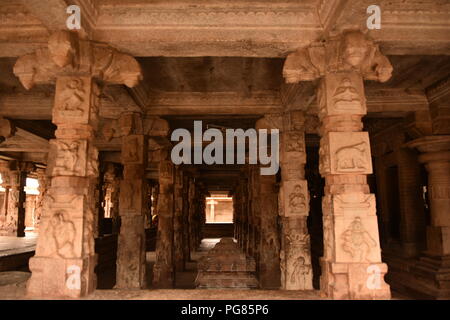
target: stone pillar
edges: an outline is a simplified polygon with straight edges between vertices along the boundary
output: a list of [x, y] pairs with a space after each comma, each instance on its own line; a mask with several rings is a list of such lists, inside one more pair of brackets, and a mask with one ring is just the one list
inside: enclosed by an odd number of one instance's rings
[[[280, 286], [280, 237], [278, 233], [278, 191], [276, 173], [272, 175], [261, 175], [261, 168], [254, 167], [252, 172], [253, 196], [252, 215], [257, 228], [255, 234], [256, 247], [257, 249], [255, 257], [257, 264], [260, 287], [270, 289], [278, 289]], [[256, 130], [267, 130], [268, 137], [273, 134], [272, 130], [278, 130], [278, 134], [282, 127], [282, 117], [278, 114], [269, 114], [256, 122]], [[279, 145], [276, 145], [277, 150], [270, 150], [267, 147], [267, 152], [272, 154], [279, 153]], [[260, 141], [258, 146], [264, 145], [267, 141]]]
[[174, 254], [174, 181], [175, 169], [173, 164], [167, 156], [163, 156], [159, 165], [159, 184], [158, 211], [158, 226], [156, 248], [156, 260], [153, 269], [153, 286], [156, 288], [173, 288], [175, 281]]
[[448, 276], [450, 272], [450, 217], [449, 213], [450, 203], [450, 108], [449, 100], [450, 96], [450, 78], [446, 78], [426, 90], [430, 109], [428, 114], [416, 114], [409, 127], [410, 131], [417, 133], [416, 139], [406, 144], [410, 148], [417, 149], [420, 153], [418, 157], [419, 162], [424, 164], [428, 174], [428, 185], [427, 190], [430, 213], [430, 223], [426, 230], [426, 240], [427, 248], [421, 255], [417, 263], [409, 269], [413, 277], [402, 286], [407, 287], [422, 297], [436, 299], [450, 299], [450, 281]]
[[196, 211], [197, 216], [196, 221], [197, 219], [196, 246], [199, 247], [203, 238], [203, 227], [206, 222], [206, 197], [208, 193], [203, 184], [199, 184], [199, 191], [197, 201], [199, 205], [197, 212]]
[[52, 122], [58, 127], [55, 133], [56, 139], [50, 141], [50, 149], [48, 167], [51, 178], [51, 184], [44, 202], [44, 208], [41, 220], [41, 231], [37, 244], [36, 253], [29, 264], [32, 275], [28, 283], [28, 293], [35, 296], [57, 296], [78, 297], [92, 292], [96, 286], [96, 277], [94, 271], [97, 257], [94, 251], [94, 239], [95, 191], [98, 172], [98, 152], [93, 142], [98, 119], [99, 95], [100, 90], [91, 76], [60, 76], [57, 80]]
[[305, 119], [303, 112], [299, 111], [292, 111], [284, 115], [283, 131], [281, 135], [280, 160], [281, 164], [281, 183], [279, 197], [280, 214], [282, 221], [282, 251], [280, 252], [281, 264], [281, 272], [282, 288], [288, 290], [313, 290], [312, 281], [313, 275], [311, 261], [310, 237], [308, 231], [307, 224], [307, 220], [309, 213], [309, 195], [304, 166], [306, 162], [305, 135], [304, 131]]
[[39, 186], [38, 187], [39, 195], [37, 196], [34, 220], [34, 227], [36, 231], [39, 231], [41, 219], [44, 209], [44, 200], [48, 191], [49, 185], [49, 178], [47, 175], [46, 169], [42, 168], [37, 168], [36, 170], [37, 178]]
[[236, 186], [234, 191], [232, 195], [233, 199], [233, 219], [234, 229], [233, 233], [236, 240], [238, 244], [240, 243], [240, 239], [241, 237], [240, 233], [241, 227], [241, 214], [242, 216], [241, 207], [242, 195], [242, 191], [240, 183], [239, 182]]
[[417, 156], [413, 150], [402, 147], [395, 152], [398, 160], [399, 190], [400, 199], [401, 229], [401, 238], [402, 252], [403, 256], [408, 258], [415, 257], [419, 254], [422, 249], [422, 245], [424, 238], [426, 226], [426, 222], [422, 195], [423, 191], [421, 187], [421, 180], [422, 180], [420, 168]]
[[8, 206], [9, 190], [11, 182], [10, 183], [9, 167], [9, 163], [6, 161], [0, 161], [0, 173], [2, 180], [2, 182], [1, 187], [4, 188], [5, 192], [4, 196], [3, 201], [1, 204], [0, 213], [0, 229], [1, 231], [5, 227], [6, 219], [8, 211]]
[[183, 205], [182, 210], [182, 226], [183, 248], [183, 254], [185, 261], [190, 261], [190, 254], [189, 233], [190, 229], [189, 224], [189, 213], [190, 209], [189, 194], [189, 189], [190, 185], [189, 183], [190, 179], [188, 175], [184, 173], [183, 178], [182, 199]]
[[174, 262], [176, 271], [183, 271], [185, 267], [184, 249], [183, 238], [183, 173], [180, 167], [176, 165], [175, 170], [174, 199], [174, 218], [173, 222], [174, 234]]
[[41, 221], [41, 233], [38, 239], [35, 256], [30, 259], [29, 266], [32, 274], [27, 287], [28, 294], [33, 296], [60, 297], [80, 297], [93, 291], [97, 285], [94, 270], [96, 263], [94, 247], [95, 182], [98, 176], [98, 152], [93, 142], [98, 123], [99, 100], [100, 90], [95, 79], [99, 79], [104, 83], [125, 84], [130, 87], [135, 86], [142, 77], [140, 66], [134, 58], [102, 44], [79, 39], [76, 32], [58, 31], [51, 35], [46, 48], [40, 48], [35, 52], [19, 57], [13, 71], [27, 90], [37, 83], [50, 84], [56, 80], [55, 98], [52, 120], [57, 127], [55, 134], [56, 138], [50, 142], [48, 167], [51, 177], [51, 184], [44, 205], [45, 209]]
[[249, 202], [248, 193], [248, 180], [245, 175], [246, 175], [246, 170], [242, 170], [242, 174], [244, 177], [240, 179], [240, 189], [242, 194], [241, 197], [242, 198], [241, 203], [241, 219], [240, 236], [241, 238], [239, 242], [241, 249], [246, 252], [248, 237], [248, 206]]
[[430, 209], [431, 223], [426, 230], [427, 246], [426, 250], [422, 255], [419, 261], [412, 270], [415, 278], [407, 285], [423, 294], [428, 298], [441, 299], [450, 299], [450, 282], [448, 275], [450, 272], [450, 217], [449, 213], [450, 203], [450, 135], [436, 135], [434, 136], [427, 136], [414, 140], [407, 145], [412, 148], [417, 148], [421, 153], [419, 156], [419, 161], [424, 164], [428, 173], [428, 197]]
[[26, 195], [24, 190], [26, 183], [27, 172], [26, 163], [22, 163], [15, 161], [4, 164], [7, 166], [2, 168], [2, 176], [4, 180], [3, 184], [4, 188], [9, 191], [5, 195], [5, 202], [6, 216], [5, 214], [3, 225], [0, 231], [0, 235], [23, 237], [25, 236], [25, 199]]
[[97, 180], [97, 186], [95, 196], [96, 200], [97, 198], [96, 205], [96, 213], [94, 221], [95, 226], [94, 231], [94, 239], [103, 236], [104, 232], [104, 227], [105, 209], [104, 207], [106, 199], [105, 200], [106, 192], [105, 173], [105, 169], [104, 165], [99, 160], [99, 176]]
[[[195, 227], [195, 215], [197, 206], [196, 201], [195, 194], [196, 196], [196, 190], [195, 181], [193, 177], [190, 177], [189, 182], [189, 195], [188, 193], [189, 201], [189, 213], [188, 217], [189, 223], [189, 239], [190, 253], [195, 252], [197, 249], [195, 237], [196, 228]], [[192, 258], [190, 255], [190, 259]]]
[[257, 266], [259, 265], [255, 256], [255, 240], [256, 224], [255, 220], [254, 213], [258, 212], [257, 209], [258, 204], [256, 200], [257, 198], [255, 187], [255, 173], [254, 166], [249, 166], [248, 169], [249, 176], [248, 191], [249, 206], [248, 207], [247, 233], [248, 234], [246, 244], [246, 254], [254, 258]]
[[109, 213], [112, 223], [112, 234], [116, 234], [120, 232], [120, 217], [119, 210], [120, 184], [119, 171], [116, 165], [112, 163], [107, 163], [106, 170], [104, 175], [105, 187], [104, 185], [105, 193], [105, 203], [108, 202]]
[[421, 153], [418, 160], [425, 165], [428, 173], [428, 197], [430, 205], [431, 224], [427, 229], [427, 254], [440, 257], [450, 255], [450, 216], [447, 211], [450, 207], [450, 136], [447, 135], [437, 136], [428, 136], [414, 140], [408, 144], [412, 148], [417, 148]]
[[148, 153], [147, 138], [143, 133], [141, 116], [136, 113], [126, 113], [121, 116], [120, 121], [122, 132], [122, 151], [121, 155], [123, 167], [123, 179], [120, 184], [119, 212], [121, 223], [118, 241], [116, 287], [120, 289], [128, 289], [132, 288], [136, 289], [145, 288], [146, 284], [145, 269], [145, 231], [144, 226], [145, 212], [147, 204], [147, 183], [145, 177], [145, 171], [148, 161], [147, 162]]
[[280, 286], [280, 242], [278, 232], [278, 223], [277, 219], [278, 215], [278, 204], [276, 182], [276, 175], [268, 175], [266, 176], [260, 176], [259, 180], [260, 200], [260, 221], [261, 225], [260, 229], [259, 252], [259, 283], [261, 288], [268, 289], [278, 289]]
[[321, 285], [322, 293], [334, 299], [369, 299], [390, 298], [390, 290], [383, 277], [387, 270], [387, 266], [381, 262], [381, 257], [375, 201], [375, 196], [370, 193], [366, 175], [372, 173], [372, 165], [369, 138], [367, 132], [362, 132], [363, 125], [361, 119], [367, 112], [366, 108], [363, 79], [383, 81], [390, 79], [392, 67], [386, 57], [381, 54], [377, 46], [361, 33], [352, 31], [328, 39], [324, 44], [300, 50], [287, 58], [283, 71], [288, 83], [321, 78], [317, 95], [321, 123], [320, 172], [326, 182], [323, 204], [324, 253], [321, 263], [322, 268]]

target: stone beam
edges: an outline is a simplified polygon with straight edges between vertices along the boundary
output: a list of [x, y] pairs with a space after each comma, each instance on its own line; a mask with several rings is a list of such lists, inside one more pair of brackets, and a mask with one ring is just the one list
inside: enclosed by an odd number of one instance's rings
[[51, 32], [61, 30], [67, 30], [66, 22], [69, 15], [66, 10], [69, 5], [74, 4], [78, 5], [81, 10], [81, 29], [78, 34], [85, 38], [90, 38], [97, 14], [95, 7], [92, 3], [92, 1], [82, 0], [71, 1], [67, 0], [49, 0], [45, 1], [35, 0], [18, 0], [24, 6], [25, 6], [29, 13], [40, 20], [47, 30]]
[[332, 30], [340, 16], [342, 15], [346, 6], [352, 1], [346, 0], [320, 0], [317, 6], [318, 13], [320, 21], [323, 27], [324, 33], [328, 33], [331, 29]]
[[0, 143], [0, 151], [7, 152], [47, 152], [49, 148], [49, 144], [48, 140], [20, 128], [16, 128], [16, 131], [14, 135], [6, 139], [4, 142]]
[[[249, 98], [240, 97], [235, 93], [181, 93], [177, 92], [152, 95], [145, 110], [147, 115], [191, 115], [209, 113], [228, 115], [235, 114], [253, 114], [258, 115], [281, 112], [282, 103], [293, 109], [309, 109], [308, 114], [317, 114], [317, 104], [314, 100], [315, 94], [310, 97], [311, 91], [302, 89], [311, 85], [306, 83], [304, 88], [297, 85], [291, 85], [291, 93], [281, 91], [281, 97], [274, 93], [266, 93], [256, 94]], [[366, 89], [368, 113], [384, 113], [389, 116], [389, 112], [394, 116], [404, 116], [407, 112], [428, 110], [428, 103], [425, 93], [420, 90], [412, 90], [384, 88], [373, 88], [369, 86]], [[37, 91], [24, 93], [8, 93], [0, 95], [0, 116], [15, 119], [40, 120], [51, 120], [51, 113], [53, 102], [52, 94]], [[132, 112], [140, 109], [127, 93], [125, 89], [115, 88], [105, 88], [106, 94], [101, 97], [100, 116], [109, 119], [117, 119], [125, 107]], [[291, 95], [286, 98], [285, 94]]]

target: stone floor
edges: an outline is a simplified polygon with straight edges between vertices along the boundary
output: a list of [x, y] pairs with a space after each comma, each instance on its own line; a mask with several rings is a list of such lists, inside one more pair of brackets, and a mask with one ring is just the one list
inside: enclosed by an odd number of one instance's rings
[[[150, 285], [148, 290], [97, 290], [89, 296], [82, 299], [93, 300], [127, 300], [131, 299], [136, 300], [319, 300], [317, 299], [326, 300], [326, 298], [321, 297], [318, 291], [292, 291], [270, 290], [247, 290], [225, 289], [218, 290], [214, 289], [195, 289], [196, 265], [196, 260], [203, 255], [217, 243], [221, 239], [204, 239], [198, 251], [191, 255], [194, 261], [190, 262], [186, 265], [186, 271], [176, 273], [176, 289], [164, 290], [153, 290]], [[16, 300], [27, 299], [25, 295], [26, 282], [31, 273], [23, 272], [0, 272], [0, 300], [5, 299], [12, 299]], [[34, 246], [36, 239], [32, 237], [8, 239], [1, 239], [7, 237], [0, 237], [0, 253], [13, 250], [22, 250]], [[155, 259], [155, 252], [147, 252], [147, 263], [148, 281], [152, 276], [151, 272]], [[403, 296], [393, 293], [393, 299], [408, 299], [408, 297]], [[10, 248], [6, 249], [6, 244], [14, 244], [14, 249]], [[151, 280], [147, 282], [151, 285]]]
[[26, 233], [26, 237], [0, 236], [0, 257], [3, 256], [9, 255], [26, 252], [35, 250], [37, 238], [37, 233]]

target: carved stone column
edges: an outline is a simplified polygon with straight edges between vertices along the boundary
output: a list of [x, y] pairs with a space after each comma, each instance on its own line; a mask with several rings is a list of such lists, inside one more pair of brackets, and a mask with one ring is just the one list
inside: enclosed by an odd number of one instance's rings
[[450, 216], [449, 212], [450, 204], [450, 135], [435, 136], [428, 136], [414, 140], [408, 144], [409, 147], [418, 149], [421, 153], [419, 157], [419, 161], [424, 164], [428, 174], [428, 196], [430, 207], [431, 221], [431, 225], [427, 227], [427, 254], [434, 256], [441, 257], [450, 255]]
[[40, 227], [41, 218], [43, 214], [44, 208], [44, 200], [48, 191], [49, 185], [49, 178], [47, 175], [46, 169], [41, 168], [37, 168], [36, 170], [37, 178], [39, 186], [38, 187], [39, 195], [37, 196], [35, 212], [35, 216], [34, 227], [36, 231], [38, 231]]
[[32, 275], [28, 285], [28, 293], [37, 296], [59, 296], [78, 297], [92, 292], [96, 286], [96, 277], [94, 271], [97, 257], [94, 251], [95, 205], [95, 191], [98, 173], [97, 150], [93, 144], [94, 134], [97, 125], [99, 88], [93, 79], [87, 76], [72, 77], [68, 76], [62, 76], [57, 79], [55, 98], [55, 104], [53, 110], [53, 121], [58, 127], [56, 134], [56, 139], [50, 141], [51, 147], [48, 159], [49, 172], [51, 176], [51, 185], [44, 201], [44, 208], [41, 220], [41, 232], [37, 242], [36, 255], [30, 259], [30, 268]]
[[281, 159], [281, 183], [279, 195], [279, 212], [282, 219], [282, 249], [280, 256], [282, 265], [281, 270], [282, 288], [288, 290], [311, 290], [313, 275], [311, 261], [311, 257], [310, 238], [307, 227], [307, 220], [309, 213], [309, 195], [307, 182], [305, 178], [305, 173], [304, 166], [306, 162], [305, 135], [304, 131], [305, 119], [303, 112], [299, 111], [293, 111], [284, 115], [283, 131], [281, 137], [280, 157]]
[[0, 210], [0, 229], [1, 231], [5, 227], [6, 219], [8, 211], [8, 203], [10, 184], [11, 186], [9, 171], [9, 162], [5, 161], [0, 161], [0, 173], [2, 180], [2, 182], [1, 187], [4, 188], [5, 192], [4, 196], [3, 201], [0, 205], [1, 205]]
[[278, 289], [280, 286], [280, 243], [278, 231], [278, 223], [277, 219], [278, 215], [278, 204], [276, 182], [276, 175], [268, 175], [259, 177], [260, 205], [261, 210], [260, 212], [261, 220], [259, 246], [259, 283], [261, 288], [270, 289]]
[[175, 280], [174, 255], [174, 186], [175, 170], [174, 165], [167, 156], [163, 156], [159, 165], [159, 189], [160, 193], [158, 199], [158, 226], [156, 248], [156, 260], [153, 269], [153, 286], [156, 288], [173, 288]]
[[247, 232], [248, 234], [246, 244], [246, 254], [254, 258], [258, 267], [258, 263], [256, 257], [256, 240], [255, 242], [256, 237], [255, 232], [256, 234], [256, 221], [255, 214], [257, 213], [259, 214], [257, 198], [255, 173], [258, 170], [255, 170], [255, 166], [249, 166], [248, 169], [249, 177], [248, 190], [248, 194], [249, 204], [248, 209]]
[[287, 58], [284, 68], [284, 75], [288, 82], [295, 82], [320, 78], [317, 95], [321, 125], [320, 172], [325, 179], [326, 183], [323, 201], [324, 253], [321, 263], [322, 267], [321, 288], [322, 293], [335, 299], [367, 299], [390, 298], [389, 286], [385, 283], [383, 277], [387, 270], [387, 266], [381, 262], [381, 257], [374, 195], [370, 193], [366, 175], [372, 173], [372, 168], [369, 138], [367, 132], [363, 132], [361, 119], [366, 113], [366, 108], [363, 79], [386, 81], [391, 77], [392, 67], [386, 57], [382, 55], [376, 45], [359, 32], [348, 32], [341, 35], [328, 39], [326, 43], [300, 50]]
[[202, 183], [199, 184], [197, 199], [198, 207], [198, 208], [196, 212], [196, 246], [199, 247], [203, 238], [203, 227], [206, 221], [206, 201], [207, 191]]
[[412, 150], [402, 147], [397, 150], [396, 155], [398, 160], [399, 192], [400, 197], [401, 231], [402, 252], [404, 257], [415, 257], [420, 253], [425, 232], [426, 222], [422, 195], [423, 191], [421, 185], [421, 173], [417, 155]]
[[145, 231], [144, 226], [145, 212], [147, 204], [147, 183], [145, 177], [145, 171], [148, 162], [147, 159], [148, 155], [147, 138], [143, 133], [143, 129], [142, 120], [140, 114], [134, 113], [126, 113], [121, 116], [120, 121], [123, 136], [122, 141], [122, 149], [123, 179], [120, 184], [119, 212], [121, 223], [120, 231], [118, 240], [116, 288], [125, 289], [136, 288], [134, 289], [145, 288], [146, 284], [145, 269]]
[[189, 197], [189, 191], [190, 183], [189, 185], [190, 177], [186, 174], [184, 174], [183, 177], [182, 200], [183, 204], [182, 211], [182, 226], [183, 248], [183, 254], [185, 262], [190, 260], [190, 256], [189, 231], [190, 230], [189, 223], [189, 212], [190, 208]]
[[195, 197], [197, 192], [196, 190], [195, 181], [193, 177], [190, 177], [189, 182], [189, 214], [188, 218], [189, 222], [189, 239], [190, 251], [191, 253], [196, 251], [197, 249], [195, 235], [196, 230], [195, 225], [195, 215], [197, 206]]
[[[252, 169], [253, 199], [253, 214], [254, 223], [257, 227], [255, 234], [256, 238], [256, 246], [257, 250], [255, 256], [258, 268], [259, 282], [261, 288], [276, 289], [280, 288], [280, 237], [278, 233], [278, 192], [276, 174], [270, 175], [262, 175], [260, 168], [256, 167]], [[256, 122], [256, 130], [267, 130], [268, 137], [273, 134], [272, 130], [278, 130], [278, 133], [282, 128], [282, 117], [279, 114], [267, 115]], [[267, 152], [272, 154], [279, 153], [279, 145], [276, 145], [277, 150], [270, 150], [267, 147]], [[260, 141], [258, 146], [264, 145], [265, 141]]]
[[241, 203], [241, 223], [240, 234], [241, 238], [239, 242], [240, 248], [245, 252], [246, 252], [248, 237], [248, 201], [249, 203], [248, 194], [248, 180], [246, 176], [247, 170], [241, 170], [242, 174], [244, 177], [240, 179], [240, 184], [241, 188], [240, 189], [242, 194], [241, 197], [242, 198]]
[[120, 232], [119, 228], [120, 224], [119, 223], [120, 217], [119, 210], [120, 184], [119, 171], [116, 165], [112, 163], [108, 163], [106, 167], [106, 171], [104, 176], [105, 184], [105, 201], [109, 210], [109, 216], [112, 222], [112, 233], [116, 234]]
[[57, 127], [55, 134], [56, 138], [50, 142], [48, 169], [51, 176], [51, 184], [45, 201], [41, 224], [42, 231], [38, 239], [35, 256], [30, 259], [29, 266], [32, 273], [27, 289], [29, 295], [51, 297], [80, 297], [93, 291], [97, 285], [94, 270], [96, 263], [96, 255], [94, 251], [94, 238], [95, 190], [98, 173], [98, 152], [93, 142], [98, 122], [99, 99], [100, 89], [95, 79], [100, 79], [105, 83], [125, 84], [131, 87], [135, 85], [142, 77], [140, 68], [136, 60], [109, 47], [85, 40], [78, 39], [76, 33], [61, 31], [50, 36], [47, 48], [42, 48], [33, 53], [20, 57], [14, 67], [14, 72], [26, 89], [30, 89], [35, 83], [52, 83], [56, 80], [55, 100], [52, 120]]
[[241, 185], [239, 182], [236, 186], [232, 196], [233, 196], [233, 211], [234, 237], [237, 241], [237, 243], [240, 243], [241, 236], [240, 231], [241, 233], [241, 219], [242, 211], [241, 213], [242, 205], [241, 203], [242, 199], [242, 190]]
[[180, 167], [176, 165], [175, 172], [174, 197], [174, 218], [173, 222], [174, 234], [174, 262], [176, 271], [183, 271], [185, 266], [184, 250], [183, 249], [184, 246], [183, 241], [183, 173]]
[[413, 274], [417, 277], [408, 284], [423, 295], [424, 293], [427, 298], [450, 299], [450, 282], [448, 275], [450, 272], [450, 216], [449, 212], [450, 204], [450, 135], [445, 135], [428, 136], [417, 139], [409, 143], [410, 148], [417, 148], [421, 153], [418, 160], [424, 164], [428, 173], [428, 197], [430, 208], [431, 223], [427, 228], [426, 236], [427, 240], [427, 249], [422, 255], [419, 261], [412, 270]]
[[3, 224], [0, 230], [0, 235], [23, 237], [25, 236], [25, 208], [24, 206], [26, 194], [24, 189], [26, 184], [27, 168], [25, 167], [26, 163], [22, 163], [15, 161], [4, 163], [7, 167], [3, 167], [1, 172], [3, 180], [3, 187], [8, 190], [5, 194], [5, 213]]

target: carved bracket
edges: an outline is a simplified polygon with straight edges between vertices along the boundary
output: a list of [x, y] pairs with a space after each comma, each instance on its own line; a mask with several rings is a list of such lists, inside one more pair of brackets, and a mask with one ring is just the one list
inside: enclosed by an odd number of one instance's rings
[[49, 39], [47, 48], [41, 48], [32, 53], [24, 55], [18, 59], [14, 67], [14, 74], [18, 77], [25, 88], [30, 90], [35, 84], [44, 83], [54, 83], [57, 76], [79, 74], [91, 76], [107, 83], [118, 84], [124, 84], [130, 88], [136, 86], [142, 78], [142, 72], [139, 64], [134, 57], [120, 52], [109, 46], [91, 41], [79, 39], [76, 34], [68, 31], [58, 31], [51, 35]]
[[289, 55], [285, 62], [283, 70], [283, 75], [287, 83], [296, 83], [300, 81], [311, 81], [323, 76], [328, 72], [342, 72], [355, 71], [361, 73], [364, 79], [385, 82], [391, 78], [393, 68], [387, 57], [381, 53], [378, 46], [359, 31], [349, 31], [335, 38], [331, 38], [324, 44], [314, 44], [307, 48], [303, 48]]

